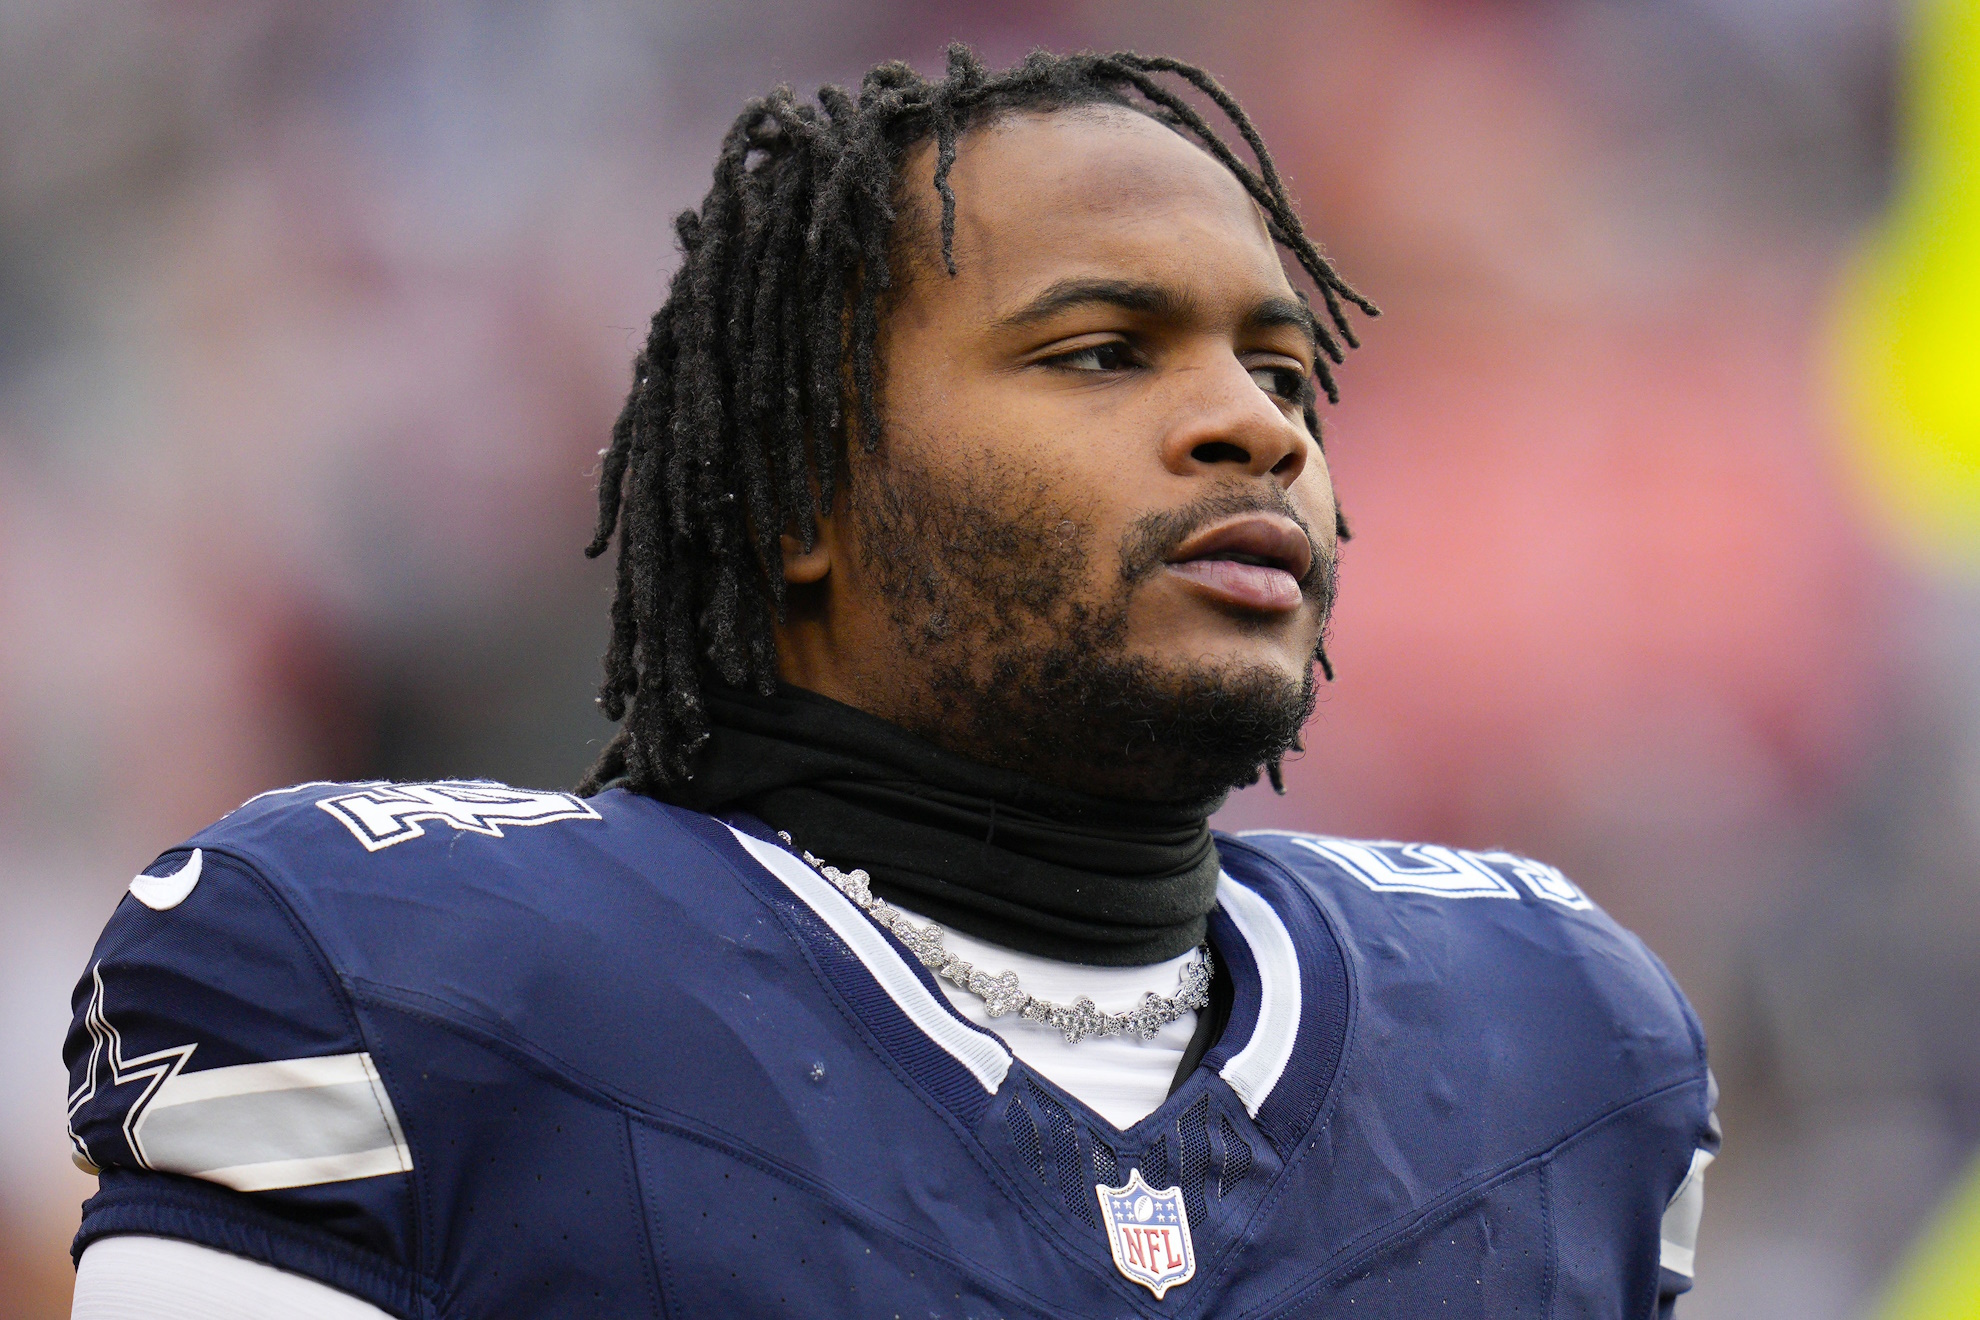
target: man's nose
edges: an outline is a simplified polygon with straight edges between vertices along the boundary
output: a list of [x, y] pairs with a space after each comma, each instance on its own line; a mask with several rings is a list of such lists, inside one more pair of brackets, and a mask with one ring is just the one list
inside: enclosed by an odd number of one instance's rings
[[1187, 373], [1177, 405], [1177, 420], [1163, 441], [1164, 464], [1180, 475], [1199, 474], [1210, 468], [1272, 477], [1288, 488], [1303, 472], [1311, 446], [1303, 421], [1287, 414], [1280, 402], [1261, 389], [1242, 362], [1231, 356]]

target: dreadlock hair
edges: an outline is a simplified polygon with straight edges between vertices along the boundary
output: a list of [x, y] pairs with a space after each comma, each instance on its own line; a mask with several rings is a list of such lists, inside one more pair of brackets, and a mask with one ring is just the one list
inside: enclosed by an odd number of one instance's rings
[[[931, 82], [900, 61], [880, 64], [865, 75], [857, 97], [828, 84], [807, 104], [784, 85], [748, 104], [724, 137], [707, 197], [674, 221], [683, 258], [633, 367], [631, 389], [601, 458], [598, 523], [587, 556], [601, 556], [616, 531], [621, 543], [599, 706], [622, 727], [578, 786], [586, 794], [615, 779], [647, 792], [686, 782], [708, 733], [703, 681], [773, 693], [777, 675], [774, 627], [786, 608], [779, 535], [789, 530], [811, 549], [819, 513], [833, 505], [849, 435], [871, 450], [881, 434], [875, 340], [887, 303], [895, 223], [904, 206], [902, 162], [913, 147], [933, 136], [943, 264], [954, 275], [955, 198], [948, 179], [964, 132], [1009, 113], [1109, 104], [1145, 112], [1195, 140], [1233, 174], [1264, 213], [1271, 237], [1293, 254], [1322, 299], [1317, 380], [1330, 401], [1338, 397], [1331, 369], [1357, 341], [1345, 310], [1377, 311], [1335, 273], [1304, 232], [1262, 138], [1232, 96], [1204, 71], [1179, 60], [1130, 53], [1054, 55], [1039, 51], [1008, 71], [991, 75], [966, 46], [950, 46], [945, 77]], [[1246, 165], [1163, 75], [1172, 75], [1215, 105], [1236, 129], [1257, 163]], [[1320, 435], [1311, 388], [1305, 417]]]

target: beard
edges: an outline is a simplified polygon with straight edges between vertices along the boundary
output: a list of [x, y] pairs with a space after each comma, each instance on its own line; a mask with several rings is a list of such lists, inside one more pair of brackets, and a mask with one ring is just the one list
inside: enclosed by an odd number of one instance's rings
[[1128, 649], [1131, 598], [1189, 535], [1208, 522], [1244, 512], [1270, 512], [1293, 518], [1314, 545], [1313, 565], [1300, 587], [1320, 608], [1323, 636], [1334, 593], [1334, 562], [1283, 495], [1233, 483], [1183, 508], [1146, 515], [1132, 523], [1117, 549], [1118, 573], [1098, 595], [1087, 585], [1098, 548], [1079, 510], [1055, 509], [1043, 484], [1006, 472], [940, 476], [892, 455], [855, 479], [850, 506], [861, 566], [882, 587], [892, 628], [910, 664], [882, 715], [946, 750], [1065, 789], [1141, 801], [1204, 801], [1256, 780], [1261, 769], [1294, 748], [1317, 699], [1311, 663], [1300, 681], [1269, 665], [1238, 663], [1161, 664]]

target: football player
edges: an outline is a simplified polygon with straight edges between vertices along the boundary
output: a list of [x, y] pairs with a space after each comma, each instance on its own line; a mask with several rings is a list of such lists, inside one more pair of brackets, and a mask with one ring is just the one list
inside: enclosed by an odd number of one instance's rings
[[618, 539], [618, 585], [601, 704], [622, 726], [578, 792], [525, 791], [490, 782], [309, 784], [264, 794], [157, 859], [119, 905], [78, 985], [68, 1052], [73, 1153], [101, 1182], [81, 1221], [76, 1315], [326, 1316], [1660, 1316], [1688, 1285], [1714, 1108], [1699, 1024], [1658, 960], [1553, 868], [1511, 854], [1277, 832], [1214, 836], [1206, 822], [1231, 788], [1277, 772], [1312, 709], [1342, 534], [1315, 410], [1368, 305], [1318, 253], [1243, 111], [1201, 70], [1136, 54], [1037, 56], [996, 75], [958, 48], [938, 82], [893, 63], [806, 103], [784, 88], [748, 106], [723, 142], [711, 191], [675, 225], [683, 255], [604, 456], [595, 555]]

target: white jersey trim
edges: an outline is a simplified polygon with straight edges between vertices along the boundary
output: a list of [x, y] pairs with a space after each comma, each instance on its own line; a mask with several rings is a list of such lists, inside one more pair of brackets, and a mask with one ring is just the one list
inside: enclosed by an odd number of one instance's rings
[[150, 1168], [197, 1177], [245, 1192], [320, 1184], [411, 1171], [412, 1157], [389, 1097], [368, 1052], [246, 1064], [170, 1075], [154, 1092], [132, 1123], [133, 1144]]
[[[1013, 1055], [1001, 1039], [970, 1026], [930, 992], [877, 925], [827, 880], [786, 850], [727, 826], [744, 849], [824, 921], [844, 942], [913, 1024], [972, 1073], [990, 1094], [996, 1094], [1008, 1073]], [[1248, 946], [1259, 971], [1261, 995], [1257, 1022], [1247, 1043], [1220, 1069], [1220, 1075], [1254, 1118], [1282, 1075], [1295, 1048], [1301, 1013], [1300, 972], [1295, 946], [1281, 919], [1264, 898], [1222, 873], [1217, 898]]]
[[1008, 1073], [1013, 1058], [1001, 1041], [961, 1021], [944, 1001], [940, 1002], [902, 958], [879, 927], [821, 875], [782, 848], [764, 842], [729, 826], [739, 843], [839, 936], [911, 1022], [968, 1070], [990, 1094], [996, 1094]]
[[1254, 1119], [1286, 1068], [1295, 1047], [1302, 1008], [1298, 959], [1295, 946], [1282, 921], [1267, 901], [1226, 874], [1220, 874], [1219, 903], [1247, 943], [1258, 970], [1261, 995], [1256, 1024], [1247, 1043], [1220, 1069], [1220, 1074]]
[[1715, 1158], [1714, 1154], [1701, 1148], [1695, 1150], [1686, 1176], [1673, 1196], [1662, 1218], [1660, 1249], [1660, 1266], [1689, 1278], [1694, 1276], [1695, 1251], [1703, 1210], [1705, 1169]]

